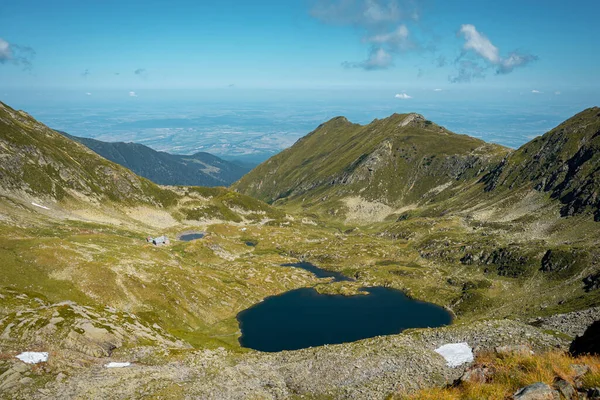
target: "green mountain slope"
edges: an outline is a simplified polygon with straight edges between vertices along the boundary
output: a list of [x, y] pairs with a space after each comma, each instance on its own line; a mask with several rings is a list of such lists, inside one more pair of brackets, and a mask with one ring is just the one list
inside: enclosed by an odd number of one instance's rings
[[162, 189], [148, 180], [138, 177], [130, 171], [102, 158], [84, 146], [69, 139], [43, 125], [24, 112], [15, 110], [0, 102], [0, 186], [3, 192], [19, 192], [36, 197], [50, 198], [54, 200], [83, 199], [94, 201], [108, 200], [127, 203], [141, 203], [164, 206], [172, 203], [177, 196], [173, 192]]
[[266, 161], [234, 184], [233, 189], [271, 203], [300, 199], [305, 202], [317, 199], [321, 201], [349, 196], [360, 196], [365, 199], [397, 207], [423, 202], [429, 197], [479, 175], [509, 152], [506, 148], [464, 135], [455, 134], [429, 121], [417, 114], [395, 114], [383, 120], [376, 120], [365, 126], [351, 123], [343, 117], [336, 118], [322, 125], [288, 149]]
[[[120, 221], [129, 211], [143, 206], [152, 209], [160, 208], [168, 210], [163, 216], [167, 221], [160, 222], [159, 226], [176, 224], [180, 221], [200, 223], [204, 221], [250, 221], [277, 220], [285, 216], [282, 212], [248, 196], [221, 188], [189, 187], [162, 187], [144, 178], [138, 176], [128, 169], [105, 159], [81, 144], [43, 125], [24, 112], [15, 110], [0, 102], [0, 200], [4, 197], [28, 207], [42, 205], [52, 215], [79, 218], [83, 216], [85, 220], [104, 221], [108, 213], [111, 221]], [[153, 227], [152, 219], [134, 212], [126, 217], [128, 223], [144, 223]], [[76, 210], [84, 210], [76, 215], [71, 214]]]
[[93, 139], [72, 136], [61, 132], [69, 138], [81, 143], [103, 157], [127, 168], [139, 175], [161, 185], [208, 186], [228, 186], [242, 177], [251, 168], [244, 168], [208, 153], [201, 152], [191, 155], [176, 155], [158, 151], [137, 143], [105, 142]]
[[549, 193], [552, 198], [559, 200], [562, 205], [561, 216], [570, 216], [587, 212], [592, 212], [596, 221], [600, 221], [600, 107], [594, 107], [585, 110], [561, 124], [547, 133], [529, 142], [507, 157], [491, 172], [484, 179], [486, 191], [503, 193], [509, 190], [525, 186], [533, 188], [538, 191]]

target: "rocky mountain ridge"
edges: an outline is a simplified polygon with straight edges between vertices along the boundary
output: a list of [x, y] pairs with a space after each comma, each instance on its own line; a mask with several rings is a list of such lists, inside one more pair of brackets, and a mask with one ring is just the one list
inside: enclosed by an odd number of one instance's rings
[[351, 123], [341, 116], [323, 124], [288, 149], [266, 161], [232, 186], [236, 190], [275, 204], [340, 218], [354, 213], [348, 201], [358, 196], [363, 202], [363, 210], [388, 208], [387, 216], [394, 213], [397, 217], [411, 209], [428, 207], [432, 213], [441, 214], [479, 208], [483, 205], [502, 214], [520, 213], [513, 206], [532, 191], [541, 193], [540, 199], [526, 207], [547, 208], [556, 202], [559, 206], [562, 217], [590, 213], [598, 220], [600, 155], [600, 108], [592, 107], [571, 118], [549, 132], [514, 150], [450, 132], [418, 114], [395, 115], [363, 126]]

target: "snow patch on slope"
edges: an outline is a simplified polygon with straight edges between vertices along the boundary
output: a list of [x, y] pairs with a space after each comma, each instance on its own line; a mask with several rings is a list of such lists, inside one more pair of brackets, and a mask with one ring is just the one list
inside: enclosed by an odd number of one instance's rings
[[131, 366], [131, 363], [129, 362], [111, 362], [107, 364], [106, 363], [105, 368], [123, 368]]
[[471, 362], [475, 359], [474, 358], [471, 347], [465, 342], [461, 343], [455, 343], [447, 344], [435, 349], [435, 352], [441, 355], [447, 361], [447, 366], [452, 367], [457, 367], [463, 364]]
[[36, 364], [41, 362], [45, 362], [48, 360], [49, 354], [46, 352], [24, 352], [20, 354], [15, 357], [17, 358], [25, 363], [30, 364]]

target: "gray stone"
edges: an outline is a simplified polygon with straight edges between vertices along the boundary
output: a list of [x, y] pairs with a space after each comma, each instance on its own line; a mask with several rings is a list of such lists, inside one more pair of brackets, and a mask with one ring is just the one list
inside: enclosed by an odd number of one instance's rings
[[527, 386], [519, 390], [514, 394], [513, 399], [516, 400], [560, 400], [560, 396], [558, 392], [548, 385], [542, 382], [538, 382]]
[[554, 383], [554, 386], [565, 399], [570, 400], [576, 400], [578, 399], [577, 392], [574, 387], [570, 383], [563, 379], [557, 378]]
[[19, 383], [24, 386], [27, 386], [33, 383], [33, 379], [29, 377], [25, 377], [25, 378], [20, 379]]
[[572, 364], [571, 363], [570, 368], [575, 374], [573, 379], [579, 379], [586, 375], [590, 370], [589, 366], [582, 364]]
[[487, 382], [489, 377], [491, 374], [491, 370], [487, 366], [481, 365], [476, 365], [466, 370], [459, 380], [460, 382], [479, 383], [483, 383]]
[[531, 325], [547, 330], [554, 330], [568, 335], [572, 337], [581, 336], [591, 324], [600, 319], [600, 307], [595, 307], [587, 309], [563, 314], [558, 314], [547, 317], [533, 319], [528, 321]]

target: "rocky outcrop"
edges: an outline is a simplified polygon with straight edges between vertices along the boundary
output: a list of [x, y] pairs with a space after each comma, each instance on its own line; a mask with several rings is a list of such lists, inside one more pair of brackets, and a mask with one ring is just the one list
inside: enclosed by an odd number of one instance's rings
[[600, 320], [597, 320], [589, 326], [583, 334], [584, 335], [579, 336], [572, 342], [570, 347], [570, 351], [573, 355], [592, 354], [596, 355], [600, 355]]
[[600, 318], [600, 307], [596, 307], [568, 313], [554, 315], [547, 317], [541, 317], [527, 321], [528, 323], [545, 330], [551, 330], [563, 333], [573, 338], [583, 335], [587, 328]]
[[591, 291], [600, 289], [600, 271], [599, 273], [590, 275], [585, 278], [584, 278], [583, 282], [585, 286], [584, 287], [585, 291], [589, 292]]
[[[33, 346], [60, 351], [69, 350], [93, 357], [109, 357], [113, 351], [126, 345], [131, 346], [143, 344], [157, 346], [161, 348], [189, 348], [190, 346], [172, 336], [156, 324], [152, 325], [143, 322], [134, 314], [108, 309], [96, 309], [71, 302], [65, 302], [54, 304], [48, 304], [36, 299], [40, 304], [35, 307], [25, 307], [4, 316], [0, 320], [0, 341], [7, 347], [15, 350], [28, 348]], [[9, 293], [16, 296], [27, 297], [23, 294]]]
[[560, 400], [560, 396], [559, 392], [547, 384], [539, 382], [527, 386], [519, 390], [514, 394], [513, 399], [516, 400]]
[[571, 269], [588, 264], [590, 260], [589, 253], [582, 250], [572, 249], [552, 249], [547, 251], [542, 259], [540, 270], [544, 272], [559, 272]]
[[162, 393], [171, 388], [180, 387], [188, 398], [217, 399], [246, 399], [251, 393], [255, 398], [278, 399], [297, 397], [344, 399], [382, 399], [391, 394], [409, 392], [422, 388], [449, 384], [462, 377], [469, 364], [454, 368], [447, 366], [446, 360], [434, 351], [444, 344], [466, 342], [474, 349], [475, 353], [491, 350], [502, 345], [529, 345], [537, 352], [564, 345], [561, 341], [530, 326], [509, 320], [476, 322], [472, 324], [411, 331], [398, 335], [379, 337], [351, 343], [275, 353], [250, 352], [245, 354], [228, 352], [222, 349], [192, 351], [174, 361], [151, 365], [141, 363], [116, 371], [107, 371], [98, 365], [71, 371], [66, 380], [60, 382], [52, 381], [41, 389], [47, 398], [132, 398]]

